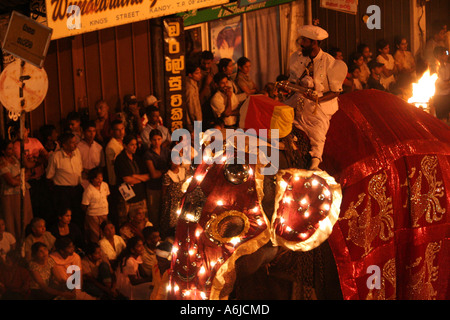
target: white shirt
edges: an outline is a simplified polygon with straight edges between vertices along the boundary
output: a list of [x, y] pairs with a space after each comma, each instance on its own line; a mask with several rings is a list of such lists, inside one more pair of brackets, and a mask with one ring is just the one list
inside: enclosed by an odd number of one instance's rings
[[87, 215], [92, 216], [100, 216], [108, 214], [108, 202], [107, 198], [110, 193], [110, 191], [107, 183], [102, 182], [100, 186], [100, 191], [96, 188], [90, 183], [86, 188], [83, 193], [82, 200], [82, 205], [88, 206], [87, 211]]
[[109, 260], [116, 260], [119, 254], [126, 248], [126, 244], [124, 240], [121, 236], [117, 235], [113, 235], [115, 236], [113, 237], [115, 249], [114, 248], [111, 244], [108, 239], [104, 238], [102, 238], [99, 242], [100, 247], [105, 255], [107, 256]]
[[[393, 70], [395, 65], [395, 61], [392, 55], [388, 54], [388, 59], [386, 60], [382, 55], [378, 55], [377, 58], [376, 58], [378, 62], [383, 63], [385, 67], [389, 70]], [[389, 85], [390, 87], [391, 83], [395, 82], [395, 78], [394, 75], [387, 77], [383, 74], [385, 73], [381, 73], [380, 83], [381, 83], [386, 90], [389, 90]]]
[[110, 185], [116, 185], [116, 178], [114, 166], [114, 161], [118, 154], [123, 150], [123, 146], [119, 141], [114, 138], [111, 138], [105, 149], [106, 165], [108, 176], [108, 181]]
[[84, 140], [81, 140], [77, 146], [80, 152], [82, 159], [83, 169], [89, 170], [100, 166], [104, 166], [104, 161], [103, 148], [100, 144], [95, 141], [90, 145]]
[[162, 142], [169, 141], [171, 141], [171, 136], [168, 129], [165, 127], [161, 125], [157, 124], [156, 126], [151, 126], [148, 122], [147, 124], [143, 129], [141, 133], [141, 136], [142, 142], [145, 146], [150, 147], [150, 133], [153, 129], [157, 129], [161, 131], [162, 135]]
[[61, 149], [53, 153], [49, 160], [49, 163], [47, 169], [47, 179], [53, 180], [54, 184], [60, 186], [77, 186], [81, 181], [81, 177], [83, 169], [81, 157], [80, 152], [77, 147], [73, 152], [71, 156], [67, 155], [63, 149]]
[[[317, 106], [312, 100], [304, 99], [304, 105], [301, 111], [297, 106], [297, 102], [300, 95], [297, 93], [284, 103], [295, 108], [295, 116], [294, 125], [305, 132], [309, 137], [311, 145], [310, 156], [322, 159], [323, 150], [325, 142], [326, 135], [332, 115], [338, 110], [338, 101], [337, 97], [321, 103]], [[348, 69], [346, 65], [343, 61], [334, 59], [331, 55], [320, 50], [313, 62], [313, 75], [314, 89], [320, 97], [325, 93], [330, 91], [335, 92], [342, 92], [342, 85], [347, 75]], [[302, 56], [298, 56], [295, 64], [291, 66], [289, 81], [296, 82], [303, 73], [306, 67], [311, 60], [309, 57]]]
[[[222, 114], [225, 110], [227, 101], [227, 96], [223, 93], [221, 91], [217, 91], [211, 99], [210, 103], [211, 107], [217, 118], [220, 118]], [[230, 126], [235, 125], [237, 121], [237, 117], [235, 116], [229, 116], [223, 118], [225, 126]], [[231, 98], [231, 108], [234, 112], [239, 106], [239, 101], [237, 97], [234, 93], [232, 93]]]

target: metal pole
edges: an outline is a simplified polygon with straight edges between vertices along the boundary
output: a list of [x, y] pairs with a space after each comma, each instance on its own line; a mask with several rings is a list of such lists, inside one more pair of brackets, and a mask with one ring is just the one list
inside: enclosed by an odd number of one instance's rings
[[[24, 209], [25, 203], [26, 185], [25, 181], [24, 150], [24, 142], [25, 120], [25, 113], [23, 110], [20, 115], [20, 175], [20, 213], [21, 229], [22, 227], [21, 234], [21, 239], [25, 238], [24, 237]], [[22, 79], [25, 63], [22, 59], [21, 63], [20, 74], [20, 79], [21, 85], [19, 88], [19, 94], [21, 106], [23, 108], [25, 104], [25, 100], [23, 97], [23, 88], [25, 84]]]

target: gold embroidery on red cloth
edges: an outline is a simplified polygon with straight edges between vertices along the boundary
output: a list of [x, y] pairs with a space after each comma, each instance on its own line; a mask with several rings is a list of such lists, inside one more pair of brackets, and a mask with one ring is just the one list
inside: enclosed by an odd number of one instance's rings
[[[420, 225], [418, 222], [420, 218], [424, 215], [427, 222], [432, 223], [441, 220], [447, 209], [441, 207], [440, 203], [438, 198], [442, 198], [445, 194], [442, 180], [437, 182], [437, 171], [436, 169], [438, 162], [437, 156], [425, 156], [421, 162], [421, 170], [419, 170], [418, 176], [411, 188], [411, 194], [410, 198], [411, 202], [411, 211], [412, 227], [419, 227]], [[425, 176], [428, 183], [428, 190], [426, 193], [422, 193], [422, 176]], [[414, 167], [412, 175], [416, 172]]]
[[[434, 288], [432, 282], [436, 282], [438, 278], [439, 266], [434, 266], [434, 262], [436, 255], [441, 249], [441, 242], [431, 242], [426, 246], [424, 263], [418, 272], [411, 274], [407, 287], [407, 299], [412, 299], [429, 300], [436, 299], [437, 292]], [[418, 257], [412, 265], [406, 266], [407, 271], [413, 269], [419, 266], [422, 260], [422, 257]]]
[[[381, 284], [380, 289], [370, 289], [368, 295], [366, 296], [366, 300], [394, 300], [396, 297], [396, 265], [395, 258], [392, 258], [385, 263], [383, 267], [382, 273]], [[393, 288], [394, 286], [394, 291], [391, 296], [386, 298], [386, 279]]]
[[[367, 194], [363, 193], [358, 195], [358, 200], [355, 205], [352, 201], [344, 215], [340, 220], [349, 220], [348, 224], [349, 228], [346, 240], [350, 240], [356, 245], [364, 248], [365, 253], [361, 256], [364, 257], [372, 250], [371, 244], [378, 235], [381, 240], [386, 241], [393, 237], [393, 219], [392, 198], [386, 196], [386, 187], [387, 175], [385, 171], [380, 174], [373, 176], [368, 185], [368, 189], [369, 197], [367, 197], [367, 203], [360, 215], [356, 208], [360, 206]], [[372, 216], [372, 208], [371, 197], [377, 201], [379, 209], [378, 213]]]

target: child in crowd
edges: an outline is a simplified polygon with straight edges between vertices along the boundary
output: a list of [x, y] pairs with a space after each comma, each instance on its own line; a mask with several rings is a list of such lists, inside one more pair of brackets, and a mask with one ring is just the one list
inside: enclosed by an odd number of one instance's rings
[[143, 263], [142, 264], [142, 270], [146, 276], [151, 276], [153, 271], [153, 266], [157, 263], [155, 251], [157, 246], [161, 240], [160, 234], [157, 228], [153, 227], [147, 227], [143, 229], [144, 243], [144, 250], [142, 256]]
[[87, 238], [92, 242], [98, 242], [101, 238], [101, 230], [100, 225], [107, 220], [108, 212], [108, 196], [110, 193], [109, 187], [107, 183], [103, 181], [103, 176], [102, 169], [97, 167], [89, 171], [88, 176], [89, 185], [86, 188], [83, 193], [82, 202], [82, 206], [86, 213], [85, 224], [85, 229], [87, 234]]
[[76, 144], [78, 144], [84, 137], [83, 131], [81, 127], [81, 115], [77, 112], [74, 111], [69, 113], [67, 117], [67, 121], [69, 129], [70, 132], [75, 135], [76, 139]]

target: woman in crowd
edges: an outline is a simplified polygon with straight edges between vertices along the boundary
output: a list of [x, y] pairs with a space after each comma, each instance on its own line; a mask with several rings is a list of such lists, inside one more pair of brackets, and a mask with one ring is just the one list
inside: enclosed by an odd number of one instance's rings
[[416, 75], [416, 67], [415, 60], [412, 54], [408, 49], [408, 43], [406, 38], [402, 37], [397, 37], [395, 40], [395, 44], [396, 50], [394, 54], [395, 65], [396, 65], [398, 71], [397, 80], [398, 87], [403, 95], [404, 98], [409, 98], [412, 94], [412, 88], [411, 84], [415, 81]]
[[238, 70], [237, 75], [235, 81], [241, 92], [245, 93], [249, 96], [258, 93], [258, 89], [255, 82], [250, 78], [251, 63], [249, 59], [245, 57], [242, 57], [237, 60]]
[[49, 228], [49, 230], [56, 239], [66, 236], [70, 237], [74, 244], [78, 253], [83, 252], [85, 245], [85, 241], [84, 236], [82, 232], [76, 224], [72, 223], [72, 212], [70, 208], [66, 207], [58, 212], [58, 222]]
[[144, 238], [142, 232], [145, 227], [152, 226], [152, 223], [146, 218], [144, 209], [139, 208], [129, 212], [129, 219], [120, 229], [120, 234], [123, 239], [127, 241], [131, 238], [136, 236], [143, 240]]
[[101, 224], [101, 229], [103, 234], [103, 238], [99, 242], [100, 247], [104, 253], [108, 258], [111, 265], [114, 269], [117, 265], [117, 258], [126, 247], [126, 243], [122, 237], [116, 234], [114, 225], [111, 221], [107, 220]]
[[2, 205], [2, 210], [6, 225], [6, 230], [12, 234], [17, 240], [24, 236], [24, 230], [26, 225], [30, 222], [33, 217], [30, 195], [29, 190], [30, 186], [26, 182], [26, 189], [24, 201], [23, 220], [21, 219], [20, 174], [20, 163], [14, 154], [13, 143], [8, 140], [2, 140], [0, 144], [0, 174], [2, 187], [1, 190], [0, 197]]
[[138, 237], [133, 237], [128, 240], [126, 250], [124, 250], [119, 258], [119, 266], [116, 271], [117, 279], [117, 290], [126, 297], [131, 300], [149, 300], [151, 292], [151, 277], [141, 277], [142, 272], [140, 271], [142, 262], [142, 255], [144, 247], [142, 239]]
[[46, 245], [49, 252], [53, 251], [55, 242], [55, 238], [50, 232], [46, 230], [46, 223], [44, 219], [40, 218], [33, 218], [30, 224], [31, 233], [25, 238], [23, 246], [23, 254], [26, 260], [29, 261], [31, 260], [31, 248], [33, 244], [37, 242], [41, 242]]
[[32, 259], [29, 264], [29, 268], [32, 279], [31, 284], [31, 293], [30, 298], [33, 300], [51, 300], [58, 297], [70, 300], [75, 299], [75, 293], [67, 289], [63, 290], [54, 289], [52, 285], [53, 268], [55, 264], [53, 259], [49, 258], [49, 252], [47, 246], [41, 242], [35, 242], [31, 248], [31, 253]]
[[386, 40], [382, 39], [377, 42], [377, 47], [378, 55], [376, 59], [380, 63], [384, 64], [381, 75], [380, 82], [387, 91], [391, 92], [394, 90], [394, 86], [396, 81], [395, 76], [397, 73], [397, 66], [395, 65], [395, 61], [393, 57], [390, 53], [390, 48], [389, 44]]
[[141, 208], [147, 212], [146, 189], [145, 183], [149, 180], [150, 177], [141, 158], [136, 154], [137, 148], [137, 140], [135, 136], [131, 135], [126, 135], [123, 140], [123, 144], [124, 148], [120, 154], [118, 154], [115, 160], [114, 165], [117, 180], [122, 196], [118, 204], [119, 218], [119, 226], [126, 222], [128, 213], [133, 210]]

